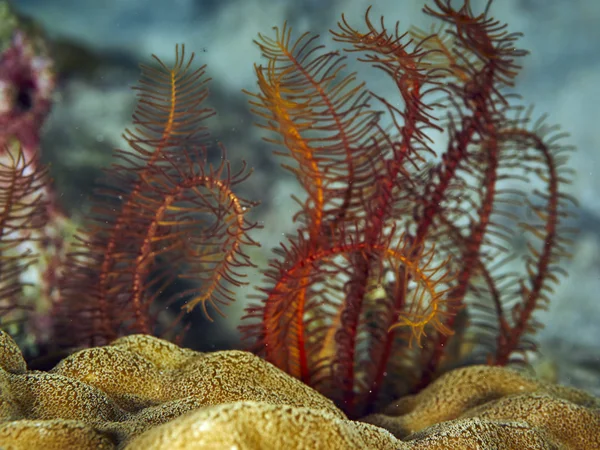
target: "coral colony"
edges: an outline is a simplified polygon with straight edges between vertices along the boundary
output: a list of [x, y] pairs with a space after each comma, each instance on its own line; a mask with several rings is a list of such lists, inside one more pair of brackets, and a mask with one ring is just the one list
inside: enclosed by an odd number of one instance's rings
[[[518, 48], [518, 36], [486, 13], [474, 14], [468, 1], [457, 10], [449, 0], [435, 0], [423, 10], [440, 24], [432, 34], [411, 27], [407, 32], [366, 15], [364, 24], [357, 29], [343, 17], [331, 35], [345, 50], [331, 51], [312, 33], [295, 37], [287, 24], [257, 38], [264, 60], [255, 67], [259, 90], [247, 94], [259, 125], [304, 190], [297, 198], [296, 231], [277, 250], [240, 328], [251, 348], [260, 356], [335, 401], [349, 417], [364, 416], [386, 400], [426, 388], [439, 374], [468, 361], [501, 365], [524, 360], [525, 353], [536, 348], [531, 336], [540, 326], [533, 313], [547, 306], [552, 289], [559, 281], [570, 242], [563, 223], [573, 200], [563, 190], [571, 175], [565, 164], [569, 150], [557, 129], [533, 117], [511, 90], [526, 52]], [[241, 197], [248, 169], [232, 170], [223, 149], [217, 157], [207, 145], [206, 129], [214, 112], [206, 105], [208, 79], [179, 46], [173, 67], [161, 62], [142, 70], [132, 128], [124, 134], [130, 148], [115, 151], [115, 160], [95, 198], [91, 217], [73, 239], [56, 242], [66, 228], [54, 203], [51, 184], [34, 150], [45, 103], [49, 81], [42, 76], [46, 67], [28, 52], [21, 36], [0, 56], [2, 147], [0, 218], [0, 311], [3, 327], [14, 336], [24, 333], [39, 354], [105, 344], [118, 337], [136, 333], [175, 338], [185, 331], [185, 312], [200, 307], [211, 318], [234, 299], [234, 287], [247, 283], [243, 272], [254, 264], [247, 250], [256, 245], [251, 232], [258, 225], [247, 218], [255, 203]], [[398, 92], [382, 98], [346, 69], [346, 58], [355, 58], [389, 77]], [[160, 294], [181, 278], [194, 283], [166, 299]], [[445, 135], [443, 148], [433, 148], [432, 134]], [[517, 238], [526, 240], [520, 255]], [[169, 313], [182, 304], [181, 315]]]

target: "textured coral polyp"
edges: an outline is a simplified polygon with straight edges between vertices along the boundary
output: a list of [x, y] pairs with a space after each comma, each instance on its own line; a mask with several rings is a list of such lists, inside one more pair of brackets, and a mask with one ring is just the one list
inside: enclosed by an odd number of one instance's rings
[[83, 350], [66, 358], [49, 372], [29, 371], [16, 344], [6, 333], [0, 332], [0, 448], [13, 450], [52, 449], [214, 449], [231, 448], [246, 449], [269, 448], [304, 449], [453, 449], [476, 448], [538, 449], [546, 448], [587, 449], [600, 447], [600, 401], [580, 391], [541, 383], [509, 369], [479, 366], [455, 370], [441, 377], [418, 395], [403, 398], [393, 403], [380, 414], [368, 416], [362, 421], [352, 421], [328, 399], [304, 384], [250, 353], [238, 351], [199, 353], [147, 335], [135, 335], [119, 339], [111, 345]]
[[543, 448], [550, 443], [560, 448], [600, 448], [600, 400], [580, 390], [541, 382], [522, 373], [507, 368], [488, 366], [474, 366], [454, 370], [446, 374], [418, 394], [405, 397], [388, 405], [380, 414], [375, 414], [362, 419], [385, 428], [398, 437], [413, 440], [428, 439], [435, 442], [441, 430], [450, 431], [449, 435], [464, 439], [462, 449], [470, 445], [491, 448], [501, 441], [508, 448]]

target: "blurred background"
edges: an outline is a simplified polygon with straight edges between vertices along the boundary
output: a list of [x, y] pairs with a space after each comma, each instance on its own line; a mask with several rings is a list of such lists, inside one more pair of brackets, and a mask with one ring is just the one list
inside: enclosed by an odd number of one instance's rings
[[[383, 14], [390, 25], [399, 20], [403, 29], [412, 24], [428, 29], [428, 20], [421, 12], [422, 2], [414, 0], [101, 0], [12, 0], [13, 7], [39, 24], [57, 48], [55, 56], [61, 67], [53, 108], [43, 131], [42, 146], [44, 160], [52, 162], [51, 170], [64, 206], [72, 215], [82, 214], [100, 168], [109, 165], [112, 147], [123, 147], [121, 132], [128, 125], [135, 100], [130, 88], [137, 80], [139, 62], [149, 62], [151, 53], [168, 62], [173, 59], [175, 43], [185, 43], [188, 50], [196, 52], [198, 64], [206, 64], [212, 81], [210, 103], [219, 113], [210, 123], [211, 135], [226, 146], [231, 160], [244, 159], [256, 170], [242, 192], [246, 198], [263, 202], [253, 217], [265, 226], [253, 235], [263, 246], [253, 256], [263, 267], [282, 234], [295, 230], [290, 218], [297, 209], [289, 196], [298, 189], [295, 180], [281, 169], [271, 153], [274, 147], [262, 141], [262, 131], [255, 127], [242, 89], [256, 90], [253, 64], [260, 62], [260, 53], [252, 41], [259, 32], [266, 33], [287, 20], [297, 34], [308, 30], [321, 34], [325, 43], [332, 43], [328, 33], [344, 13], [351, 23], [360, 25], [367, 7], [373, 3], [373, 19]], [[579, 148], [570, 161], [578, 173], [568, 191], [580, 202], [574, 258], [566, 265], [570, 276], [558, 286], [550, 309], [537, 317], [547, 325], [537, 338], [541, 341], [541, 359], [554, 367], [560, 382], [586, 388], [600, 396], [600, 185], [600, 3], [596, 0], [504, 0], [493, 2], [492, 15], [509, 25], [511, 31], [525, 32], [518, 46], [530, 51], [516, 86], [527, 104], [535, 104], [538, 115], [547, 111], [550, 123], [557, 123], [571, 134], [570, 142]], [[199, 318], [200, 349], [239, 347], [236, 326], [243, 311], [246, 292], [241, 291], [238, 302], [227, 310], [228, 319], [217, 318], [213, 324]], [[370, 87], [385, 91], [371, 70], [360, 70]], [[472, 0], [473, 5], [485, 6], [485, 1]]]

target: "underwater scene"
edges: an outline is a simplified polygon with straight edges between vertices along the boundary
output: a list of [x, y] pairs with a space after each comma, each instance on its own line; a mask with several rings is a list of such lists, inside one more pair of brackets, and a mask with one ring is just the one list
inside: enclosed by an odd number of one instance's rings
[[0, 449], [314, 449], [600, 449], [600, 127], [600, 2], [593, 0], [333, 0], [329, 1], [205, 0], [0, 0]]

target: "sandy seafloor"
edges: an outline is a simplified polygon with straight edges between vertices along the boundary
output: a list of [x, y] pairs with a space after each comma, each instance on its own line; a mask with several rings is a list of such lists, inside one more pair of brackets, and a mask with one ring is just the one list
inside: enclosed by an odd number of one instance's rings
[[[120, 134], [128, 122], [134, 102], [129, 86], [138, 78], [137, 62], [147, 61], [151, 52], [168, 61], [172, 57], [175, 43], [185, 43], [188, 49], [196, 51], [200, 62], [208, 64], [209, 75], [213, 78], [211, 103], [221, 114], [211, 122], [212, 134], [225, 143], [232, 159], [245, 159], [256, 169], [245, 196], [264, 201], [255, 216], [266, 228], [255, 236], [263, 243], [263, 253], [256, 257], [263, 262], [282, 233], [294, 230], [290, 218], [295, 206], [288, 197], [297, 187], [294, 180], [279, 169], [271, 154], [271, 148], [260, 140], [260, 132], [254, 127], [241, 88], [254, 88], [255, 80], [252, 65], [259, 60], [259, 51], [251, 42], [258, 32], [267, 32], [287, 19], [298, 31], [309, 30], [323, 34], [336, 23], [343, 11], [354, 24], [359, 24], [367, 5], [374, 3], [374, 17], [384, 13], [387, 21], [426, 26], [426, 19], [420, 13], [420, 2], [409, 0], [274, 1], [268, 0], [14, 0], [16, 8], [38, 20], [52, 37], [64, 38], [97, 54], [106, 61], [102, 69], [87, 75], [73, 75], [60, 84], [55, 107], [44, 131], [43, 151], [46, 159], [53, 162], [53, 174], [59, 186], [64, 189], [67, 206], [75, 212], [81, 209], [99, 166], [106, 163], [111, 148], [122, 144]], [[512, 30], [526, 33], [519, 45], [531, 51], [518, 82], [526, 103], [534, 103], [538, 112], [548, 112], [550, 123], [560, 123], [571, 135], [570, 142], [579, 148], [570, 161], [578, 173], [568, 192], [580, 201], [574, 259], [565, 265], [570, 274], [557, 288], [550, 310], [537, 317], [547, 325], [539, 335], [542, 355], [557, 363], [559, 381], [582, 387], [600, 395], [600, 200], [600, 32], [600, 3], [596, 0], [503, 0], [494, 2], [493, 11], [496, 17], [509, 23]], [[228, 311], [228, 322], [201, 326], [213, 343], [206, 348], [236, 345], [235, 326], [243, 310], [241, 301]], [[364, 71], [367, 82], [374, 81], [372, 71]]]

